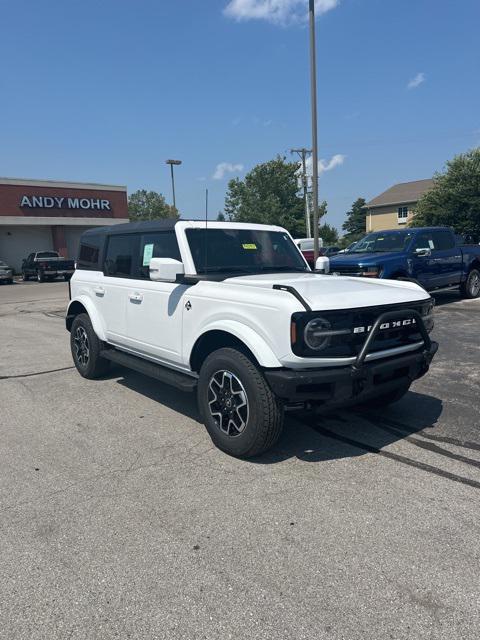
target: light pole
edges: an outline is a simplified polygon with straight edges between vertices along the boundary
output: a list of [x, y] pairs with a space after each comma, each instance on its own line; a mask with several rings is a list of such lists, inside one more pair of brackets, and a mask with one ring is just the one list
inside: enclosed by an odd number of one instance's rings
[[316, 76], [316, 51], [315, 28], [315, 0], [309, 0], [309, 21], [310, 43], [310, 65], [311, 87], [311, 108], [312, 130], [312, 173], [313, 207], [314, 257], [314, 263], [318, 259], [319, 251], [318, 207], [318, 150], [317, 127], [317, 99]]
[[175, 186], [173, 165], [181, 165], [183, 161], [179, 160], [169, 159], [167, 161], [166, 159], [166, 164], [170, 165], [171, 171], [172, 190], [173, 198], [173, 206], [176, 210]]
[[311, 238], [311, 226], [309, 209], [308, 202], [308, 186], [307, 181], [306, 162], [306, 158], [307, 154], [311, 153], [311, 150], [304, 148], [298, 149], [290, 149], [291, 153], [296, 153], [300, 156], [302, 164], [302, 181], [304, 201], [305, 211], [306, 233], [307, 238]]

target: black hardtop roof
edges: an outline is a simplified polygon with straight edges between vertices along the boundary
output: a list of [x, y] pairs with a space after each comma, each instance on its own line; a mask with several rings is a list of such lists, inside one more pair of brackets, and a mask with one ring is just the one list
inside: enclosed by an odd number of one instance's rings
[[82, 235], [83, 237], [94, 236], [102, 236], [135, 233], [156, 232], [173, 230], [178, 219], [173, 218], [162, 219], [129, 223], [121, 223], [109, 226], [96, 227], [86, 230]]

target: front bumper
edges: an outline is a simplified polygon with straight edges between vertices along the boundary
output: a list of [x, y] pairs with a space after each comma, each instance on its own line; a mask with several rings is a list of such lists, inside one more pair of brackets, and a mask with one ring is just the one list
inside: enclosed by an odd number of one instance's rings
[[[387, 393], [399, 387], [404, 386], [421, 377], [427, 372], [432, 359], [438, 348], [438, 343], [431, 341], [421, 316], [417, 311], [406, 309], [398, 312], [394, 311], [385, 312], [378, 317], [359, 352], [354, 363], [349, 366], [311, 370], [270, 369], [265, 371], [266, 378], [274, 393], [287, 402], [318, 401], [324, 404], [352, 404]], [[370, 350], [383, 323], [393, 319], [415, 318], [424, 345], [417, 351], [378, 360], [366, 360]]]
[[268, 383], [275, 395], [288, 402], [318, 401], [324, 404], [345, 404], [361, 402], [369, 398], [381, 395], [420, 378], [428, 371], [430, 363], [438, 348], [438, 343], [432, 341], [428, 349], [402, 356], [398, 356], [379, 361], [366, 362], [358, 369], [353, 366], [325, 368], [313, 370], [272, 369], [263, 371]]

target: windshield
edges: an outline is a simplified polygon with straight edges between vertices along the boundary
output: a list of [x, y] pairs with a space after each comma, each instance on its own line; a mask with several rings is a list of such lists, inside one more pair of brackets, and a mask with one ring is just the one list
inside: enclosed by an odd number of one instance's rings
[[409, 231], [404, 230], [400, 231], [394, 231], [370, 233], [362, 239], [358, 241], [354, 248], [349, 250], [349, 253], [362, 253], [385, 252], [403, 251], [409, 244], [413, 234]]
[[37, 259], [40, 258], [55, 258], [59, 257], [59, 254], [56, 252], [52, 252], [47, 251], [43, 252], [38, 252], [36, 255]]
[[206, 229], [197, 229], [187, 229], [186, 233], [197, 273], [218, 272], [232, 272], [255, 273], [267, 271], [310, 271], [299, 251], [286, 232], [281, 232], [232, 228], [220, 228]]

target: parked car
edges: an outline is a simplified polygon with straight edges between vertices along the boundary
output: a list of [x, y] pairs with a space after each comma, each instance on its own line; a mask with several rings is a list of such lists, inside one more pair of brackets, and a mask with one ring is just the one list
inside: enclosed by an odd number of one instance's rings
[[444, 227], [422, 227], [397, 230], [382, 231], [370, 233], [360, 240], [353, 251], [341, 256], [334, 256], [330, 262], [330, 271], [341, 275], [400, 280], [413, 280], [429, 291], [446, 288], [459, 287], [463, 296], [469, 298], [477, 298], [480, 294], [480, 247], [476, 245], [463, 245], [462, 240], [456, 237], [452, 229]]
[[412, 381], [424, 375], [438, 346], [428, 335], [433, 326], [433, 301], [424, 289], [411, 282], [372, 282], [312, 273], [287, 231], [277, 226], [218, 222], [184, 221], [167, 220], [124, 224], [88, 230], [81, 237], [77, 268], [70, 283], [71, 297], [66, 316], [73, 361], [79, 373], [86, 378], [101, 377], [113, 361], [185, 390], [196, 391], [201, 415], [214, 444], [230, 454], [245, 457], [257, 455], [272, 447], [281, 433], [285, 403], [308, 403], [326, 406], [372, 403], [379, 407], [397, 401], [407, 392]]
[[[314, 266], [314, 238], [302, 238], [300, 239], [295, 239], [294, 242], [299, 248], [309, 265], [313, 270]], [[322, 248], [323, 246], [323, 240], [319, 237], [319, 247]]]
[[61, 256], [55, 251], [41, 251], [32, 253], [22, 262], [22, 270], [23, 280], [28, 281], [31, 277], [35, 278], [40, 282], [47, 280], [52, 280], [58, 277], [62, 277], [68, 281], [74, 273], [75, 265], [73, 260], [67, 260]]
[[13, 282], [13, 270], [8, 264], [1, 260], [0, 261], [0, 283], [12, 284]]
[[358, 241], [354, 241], [356, 242], [353, 242], [347, 247], [338, 251], [337, 254], [343, 254], [353, 252], [356, 245], [357, 245]]

